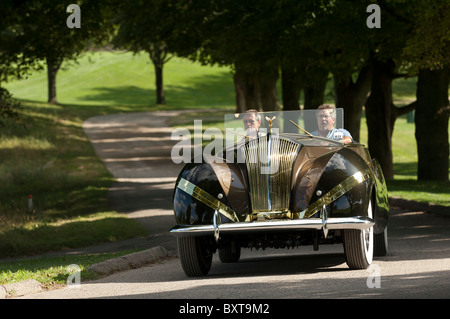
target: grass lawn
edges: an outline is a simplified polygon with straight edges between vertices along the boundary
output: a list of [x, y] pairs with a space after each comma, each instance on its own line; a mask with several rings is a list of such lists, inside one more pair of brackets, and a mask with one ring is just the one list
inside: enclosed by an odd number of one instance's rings
[[[23, 104], [20, 112], [23, 126], [9, 123], [0, 129], [0, 258], [11, 256], [22, 256], [145, 235], [145, 231], [135, 222], [116, 212], [110, 205], [106, 197], [108, 188], [114, 180], [94, 151], [82, 129], [82, 123], [91, 116], [116, 113], [179, 109], [217, 109], [213, 117], [222, 112], [234, 112], [235, 97], [232, 77], [228, 68], [202, 66], [183, 59], [173, 58], [164, 66], [164, 85], [167, 105], [156, 105], [153, 65], [147, 55], [118, 52], [96, 52], [84, 54], [77, 63], [64, 64], [57, 78], [57, 97], [60, 105], [48, 105], [46, 71], [35, 72], [26, 80], [11, 82], [4, 86]], [[417, 156], [414, 134], [414, 124], [407, 123], [406, 118], [400, 118], [396, 123], [393, 141], [395, 180], [389, 182], [390, 195], [450, 206], [450, 184], [418, 183], [415, 176]], [[394, 81], [394, 98], [401, 103], [414, 100], [416, 79]], [[331, 80], [326, 91], [326, 102], [334, 104]], [[198, 119], [201, 114], [197, 112], [185, 117], [181, 121]], [[363, 144], [368, 133], [363, 119], [361, 137]], [[33, 197], [33, 213], [28, 212], [28, 197], [31, 193]], [[2, 274], [7, 272], [4, 267], [0, 265]], [[3, 283], [8, 282], [8, 278], [1, 277]], [[175, 119], [173, 125], [179, 124], [179, 119]], [[56, 261], [51, 267], [55, 267], [61, 261]]]
[[78, 265], [80, 273], [80, 279], [82, 282], [88, 280], [95, 279], [99, 277], [97, 273], [88, 269], [90, 265], [112, 258], [118, 257], [134, 251], [130, 250], [116, 253], [81, 255], [70, 256], [27, 259], [17, 261], [5, 262], [0, 263], [0, 285], [14, 283], [26, 280], [33, 279], [42, 284], [45, 289], [51, 289], [65, 286], [67, 280], [71, 273], [71, 269], [70, 265]]
[[[409, 123], [406, 116], [402, 116], [396, 120], [392, 141], [393, 146], [394, 179], [387, 181], [389, 196], [422, 202], [431, 203], [450, 207], [450, 183], [444, 182], [417, 181], [417, 147], [414, 136], [415, 132], [415, 127], [414, 123]], [[361, 143], [367, 144], [367, 128], [364, 120], [361, 126]]]
[[[77, 107], [79, 114], [92, 115], [123, 112], [168, 109], [186, 109], [220, 107], [232, 108], [234, 104], [234, 92], [233, 81], [228, 68], [202, 66], [183, 59], [173, 57], [164, 67], [164, 87], [166, 95], [166, 106], [156, 106], [154, 70], [148, 55], [117, 52], [96, 52], [94, 53], [85, 53], [79, 60], [78, 64], [70, 63], [64, 65], [57, 78], [57, 92], [58, 102], [62, 104]], [[16, 98], [41, 103], [47, 102], [47, 76], [45, 71], [34, 74], [26, 80], [5, 85]]]

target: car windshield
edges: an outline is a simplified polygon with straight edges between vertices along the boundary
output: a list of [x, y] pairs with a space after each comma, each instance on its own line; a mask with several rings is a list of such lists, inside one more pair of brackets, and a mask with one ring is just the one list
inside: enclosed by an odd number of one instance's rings
[[339, 129], [343, 128], [343, 109], [333, 109], [333, 116], [330, 116], [329, 111], [325, 112], [314, 109], [312, 110], [284, 111], [270, 112], [263, 112], [249, 111], [245, 113], [241, 113], [225, 114], [225, 119], [224, 123], [225, 131], [226, 145], [231, 145], [245, 138], [253, 138], [267, 134], [270, 130], [272, 134], [283, 135], [288, 135], [292, 138], [303, 144], [314, 145], [320, 141], [320, 145], [327, 143], [331, 145], [335, 145], [340, 143], [324, 138], [311, 138], [318, 135], [318, 125], [329, 125], [335, 129]]

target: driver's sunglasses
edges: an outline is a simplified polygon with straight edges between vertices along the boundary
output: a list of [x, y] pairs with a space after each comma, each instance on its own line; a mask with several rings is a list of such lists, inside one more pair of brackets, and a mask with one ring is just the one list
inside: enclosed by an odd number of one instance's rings
[[252, 124], [256, 121], [252, 120], [245, 120], [242, 122]]

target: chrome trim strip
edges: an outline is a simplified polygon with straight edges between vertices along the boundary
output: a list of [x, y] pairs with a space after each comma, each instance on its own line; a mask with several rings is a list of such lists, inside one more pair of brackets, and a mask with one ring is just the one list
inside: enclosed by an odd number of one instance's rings
[[188, 194], [192, 196], [201, 202], [207, 205], [211, 208], [218, 211], [221, 214], [233, 221], [237, 221], [239, 220], [235, 212], [229, 207], [215, 198], [211, 195], [205, 191], [194, 184], [188, 181], [183, 178], [180, 178], [177, 187]]
[[[220, 224], [220, 235], [244, 232], [271, 231], [289, 231], [313, 229], [320, 230], [325, 226], [327, 230], [333, 230], [354, 229], [365, 230], [373, 227], [375, 223], [373, 219], [362, 216], [355, 217], [331, 218], [317, 218], [290, 220], [272, 220], [260, 222], [243, 222]], [[215, 229], [214, 225], [177, 225], [170, 230], [171, 234], [177, 237], [190, 236], [213, 235], [215, 234]]]
[[327, 205], [323, 204], [322, 211], [322, 221], [324, 236], [326, 239], [328, 232], [328, 222], [327, 217], [328, 219], [327, 213], [326, 206]]
[[268, 195], [267, 198], [268, 211], [270, 211], [272, 210], [272, 206], [270, 192], [270, 186], [271, 164], [272, 166], [271, 160], [272, 140], [272, 134], [271, 132], [268, 136], [267, 158], [267, 167], [266, 174], [267, 192]]
[[359, 171], [355, 173], [347, 178], [324, 195], [312, 204], [306, 209], [300, 213], [300, 218], [309, 218], [319, 211], [323, 205], [328, 205], [342, 196], [350, 190], [357, 185], [370, 178], [370, 168], [368, 168], [362, 172]]

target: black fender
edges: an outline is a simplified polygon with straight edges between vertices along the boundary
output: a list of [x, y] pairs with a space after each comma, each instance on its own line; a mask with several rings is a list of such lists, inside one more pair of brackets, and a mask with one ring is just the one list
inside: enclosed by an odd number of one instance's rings
[[361, 156], [349, 149], [345, 148], [339, 148], [330, 151], [316, 158], [312, 158], [303, 165], [302, 172], [297, 174], [297, 180], [294, 185], [292, 193], [291, 208], [294, 212], [298, 213], [302, 211], [319, 200], [323, 196], [331, 193], [343, 185], [356, 173], [361, 172], [365, 178], [359, 183], [355, 183], [346, 193], [327, 203], [327, 211], [328, 217], [336, 217], [367, 216], [367, 210], [372, 190], [373, 183], [371, 170], [366, 161]]
[[[173, 197], [173, 207], [177, 224], [182, 225], [207, 224], [211, 224], [214, 216], [214, 209], [194, 197], [185, 191], [178, 187], [179, 183], [183, 179], [202, 189], [207, 190], [213, 196], [217, 198], [218, 194], [223, 193], [214, 171], [208, 163], [191, 163], [184, 166], [177, 179]], [[226, 198], [222, 198], [221, 201], [227, 203]]]
[[388, 192], [387, 187], [383, 173], [381, 168], [377, 160], [373, 158], [372, 165], [374, 173], [374, 179], [375, 183], [374, 186], [374, 190], [372, 198], [374, 205], [374, 215], [376, 223], [374, 227], [374, 232], [379, 233], [383, 232], [387, 225], [389, 217], [389, 211], [390, 209], [388, 199]]
[[[232, 163], [225, 163], [216, 157], [214, 160], [209, 159], [200, 163], [191, 163], [184, 166], [177, 179], [173, 196], [173, 206], [177, 224], [184, 225], [209, 224], [213, 223], [215, 209], [203, 201], [183, 190], [180, 182], [186, 181], [205, 192], [224, 205], [232, 210], [238, 220], [244, 220], [249, 212], [249, 200], [248, 185], [245, 170], [245, 166]], [[235, 222], [236, 221], [221, 214], [221, 223]]]

